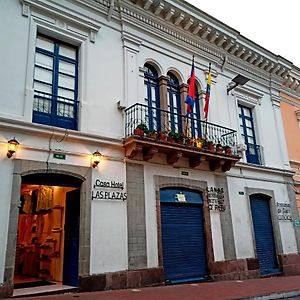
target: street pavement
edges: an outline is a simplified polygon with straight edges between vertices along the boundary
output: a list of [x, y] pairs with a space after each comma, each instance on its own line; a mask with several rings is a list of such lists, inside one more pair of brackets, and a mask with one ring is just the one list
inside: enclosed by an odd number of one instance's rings
[[272, 299], [297, 299], [300, 295], [300, 276], [286, 276], [284, 277], [273, 277], [247, 280], [210, 282], [205, 282], [167, 286], [153, 287], [134, 289], [107, 291], [84, 293], [69, 293], [58, 295], [39, 296], [33, 297], [17, 298], [27, 300], [84, 300], [207, 300], [238, 299], [259, 299], [263, 300]]

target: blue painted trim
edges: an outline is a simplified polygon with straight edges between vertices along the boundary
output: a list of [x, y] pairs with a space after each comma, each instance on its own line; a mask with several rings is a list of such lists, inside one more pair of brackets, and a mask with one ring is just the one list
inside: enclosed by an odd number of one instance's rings
[[[256, 164], [260, 164], [259, 155], [256, 145], [256, 140], [254, 126], [253, 120], [252, 111], [250, 108], [240, 105], [239, 106], [241, 109], [241, 114], [239, 114], [239, 116], [242, 121], [243, 126], [242, 124], [244, 138], [247, 149], [246, 150], [246, 154], [247, 162], [250, 163]], [[253, 134], [254, 148], [255, 154], [251, 154], [250, 152], [250, 148], [252, 144], [248, 141], [248, 137], [247, 128], [252, 130]], [[246, 116], [244, 113], [244, 109], [245, 109], [249, 110], [250, 114], [250, 117]], [[251, 125], [251, 127], [247, 127], [246, 124], [246, 120], [250, 121]]]
[[[77, 130], [78, 126], [78, 62], [78, 49], [73, 46], [55, 39], [50, 38], [43, 35], [41, 35], [54, 42], [54, 48], [53, 52], [37, 47], [36, 48], [36, 52], [48, 56], [52, 57], [53, 61], [53, 70], [35, 64], [35, 67], [42, 68], [52, 72], [52, 84], [51, 107], [51, 114], [43, 113], [44, 112], [33, 111], [33, 122], [49, 125], [70, 129]], [[74, 114], [74, 118], [70, 118], [58, 115], [57, 110], [58, 103], [64, 103], [59, 99], [64, 99], [73, 100], [72, 104], [68, 103], [69, 106], [73, 106]], [[66, 45], [71, 47], [76, 50], [76, 60], [64, 56], [59, 54], [60, 45]], [[73, 75], [66, 74], [63, 72], [59, 72], [59, 65], [60, 61], [68, 62], [75, 66], [75, 76]], [[59, 74], [61, 74], [69, 77], [75, 79], [74, 89], [63, 87], [59, 85]], [[58, 97], [58, 88], [68, 91], [74, 92], [74, 99], [69, 99], [65, 97]], [[39, 82], [50, 86], [51, 84], [38, 80], [35, 80], [35, 82]]]

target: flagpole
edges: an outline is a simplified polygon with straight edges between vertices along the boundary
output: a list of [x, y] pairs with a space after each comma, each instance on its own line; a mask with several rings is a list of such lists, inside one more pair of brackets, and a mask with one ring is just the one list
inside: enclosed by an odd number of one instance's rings
[[205, 113], [205, 139], [207, 136], [207, 132], [208, 126], [207, 122], [208, 122], [209, 102], [210, 94], [211, 76], [211, 63], [209, 63], [208, 77], [207, 80], [207, 86], [205, 98], [204, 115]]

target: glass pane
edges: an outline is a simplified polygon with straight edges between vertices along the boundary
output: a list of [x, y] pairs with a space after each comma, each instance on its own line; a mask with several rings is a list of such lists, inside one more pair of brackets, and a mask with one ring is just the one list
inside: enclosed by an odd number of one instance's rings
[[52, 70], [53, 68], [53, 58], [49, 56], [36, 52], [35, 57], [35, 63], [38, 65]]
[[246, 126], [250, 128], [252, 128], [252, 124], [250, 120], [246, 119], [245, 120]]
[[70, 75], [75, 76], [75, 64], [70, 63], [60, 60], [59, 63], [59, 71], [60, 73], [64, 73]]
[[173, 104], [174, 110], [176, 113], [177, 109], [177, 99], [176, 94], [172, 94], [173, 98]]
[[37, 67], [35, 67], [34, 78], [34, 79], [47, 83], [52, 84], [52, 71], [50, 71]]
[[51, 52], [54, 52], [54, 43], [53, 41], [49, 39], [44, 37], [38, 36], [36, 42], [36, 46], [43, 49], [47, 50]]
[[147, 106], [148, 104], [148, 87], [146, 83], [144, 85], [144, 95], [146, 103]]
[[70, 118], [74, 118], [74, 106], [66, 103], [59, 103], [61, 102], [57, 103], [57, 115], [60, 116]]
[[254, 138], [252, 137], [247, 136], [249, 137], [247, 137], [248, 143], [253, 144], [254, 144]]
[[156, 91], [155, 86], [151, 86], [151, 97], [153, 102], [156, 102]]
[[62, 45], [62, 43], [59, 47], [59, 55], [61, 55], [75, 60], [76, 58], [76, 49], [72, 47], [66, 45]]
[[74, 99], [75, 96], [74, 91], [70, 91], [62, 88], [58, 88], [58, 96], [61, 97], [67, 98], [70, 99]]
[[253, 136], [253, 130], [248, 128], [246, 130], [248, 136], [254, 137]]
[[244, 115], [248, 117], [251, 117], [250, 109], [245, 107], [243, 108], [244, 112]]
[[45, 93], [52, 94], [52, 85], [47, 85], [42, 83], [36, 82], [34, 82], [34, 89], [35, 91], [39, 91]]
[[59, 79], [58, 83], [59, 87], [63, 87], [71, 89], [75, 89], [75, 78], [68, 76], [60, 74], [59, 75]]
[[33, 110], [36, 111], [49, 114], [51, 113], [51, 98], [47, 97], [39, 96], [35, 96], [34, 99], [33, 106]]

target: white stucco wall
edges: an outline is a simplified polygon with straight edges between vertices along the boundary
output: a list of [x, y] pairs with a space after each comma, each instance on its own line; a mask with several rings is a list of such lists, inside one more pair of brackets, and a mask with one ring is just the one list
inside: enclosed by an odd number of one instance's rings
[[[255, 257], [253, 245], [254, 236], [252, 230], [252, 220], [249, 200], [245, 188], [259, 189], [273, 191], [275, 197], [270, 201], [289, 203], [289, 200], [285, 183], [281, 175], [259, 174], [259, 175], [252, 171], [245, 171], [242, 177], [228, 177], [229, 196], [232, 214], [233, 230], [234, 234], [237, 258]], [[283, 252], [284, 254], [293, 253], [297, 253], [297, 246], [295, 236], [295, 232], [291, 221], [279, 221], [279, 231]], [[239, 192], [244, 192], [244, 195], [239, 195]], [[277, 218], [276, 214], [273, 218]], [[277, 220], [273, 220], [274, 223]]]
[[[94, 199], [92, 200], [91, 213], [91, 253], [90, 266], [91, 274], [101, 274], [107, 272], [126, 270], [128, 266], [127, 243], [127, 201], [114, 200]], [[121, 162], [108, 162], [102, 161], [98, 168], [93, 171], [93, 178], [92, 183], [94, 184], [96, 179], [103, 181], [115, 181], [125, 183], [125, 165]], [[122, 191], [118, 189], [104, 189], [99, 190], [108, 191]], [[126, 192], [126, 184], [123, 191], [121, 192]], [[95, 190], [93, 186], [91, 190]]]
[[0, 270], [0, 284], [3, 283], [4, 270], [5, 262], [7, 241], [8, 227], [10, 207], [12, 182], [13, 164], [14, 162], [5, 158], [6, 156], [7, 148], [0, 144], [0, 179], [1, 177], [0, 184], [0, 201], [1, 205], [0, 214]]

